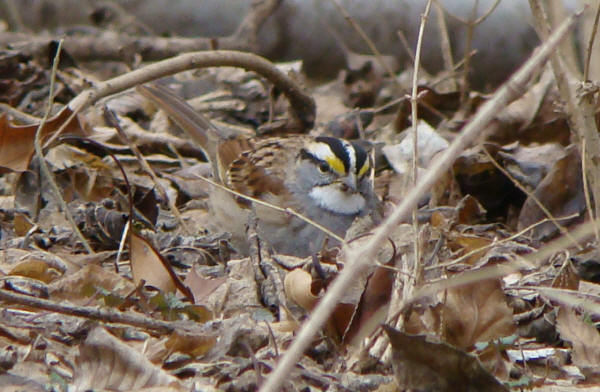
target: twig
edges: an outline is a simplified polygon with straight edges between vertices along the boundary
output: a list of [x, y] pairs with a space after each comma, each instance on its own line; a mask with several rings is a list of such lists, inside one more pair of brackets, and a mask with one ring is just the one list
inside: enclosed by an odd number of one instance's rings
[[[483, 151], [493, 165], [517, 187], [529, 197], [555, 226], [562, 234], [570, 238], [568, 231], [565, 227], [558, 222], [558, 221], [540, 200], [530, 191], [524, 186], [516, 179], [494, 159], [484, 146]], [[574, 239], [573, 244], [578, 247], [580, 247]], [[565, 219], [562, 216], [561, 219]]]
[[[595, 220], [600, 216], [600, 140], [595, 120], [596, 106], [594, 96], [594, 91], [586, 91], [586, 85], [580, 85], [581, 91], [574, 91], [572, 79], [562, 61], [564, 56], [559, 47], [559, 52], [552, 55], [551, 60], [552, 68], [560, 95], [564, 102], [567, 115], [567, 120], [571, 129], [575, 130], [575, 134], [579, 141], [586, 150], [581, 153], [582, 159], [586, 158], [584, 181], [590, 181], [589, 188], [592, 192], [592, 198], [596, 204], [593, 211]], [[529, 0], [530, 6], [535, 19], [536, 30], [542, 39], [548, 36], [551, 29], [548, 23], [545, 11], [540, 0]], [[581, 143], [585, 137], [586, 143]]]
[[191, 235], [193, 231], [190, 231], [183, 219], [172, 198], [168, 196], [166, 191], [160, 182], [158, 177], [136, 145], [132, 142], [122, 128], [115, 113], [111, 111], [108, 107], [104, 106], [104, 115], [105, 119], [109, 125], [115, 128], [119, 136], [125, 144], [127, 144], [136, 157], [141, 167], [152, 179], [162, 199], [168, 204], [169, 208], [181, 226], [184, 232]]
[[[436, 8], [436, 12], [441, 45], [442, 56], [444, 61], [444, 67], [447, 73], [451, 73], [454, 69], [454, 64], [449, 34], [444, 11], [441, 5], [438, 0], [434, 0], [434, 4]], [[456, 88], [456, 81], [453, 77], [452, 82], [453, 87]]]
[[[544, 219], [539, 221], [508, 237], [501, 240], [495, 241], [489, 244], [473, 250], [466, 253], [453, 260], [443, 263], [432, 265], [426, 266], [424, 270], [431, 270], [439, 268], [445, 268], [457, 264], [466, 259], [478, 253], [485, 251], [501, 244], [518, 238], [538, 226], [550, 221], [550, 219]], [[556, 219], [558, 220], [565, 219], [570, 219], [578, 216], [578, 214], [574, 214], [569, 216]]]
[[441, 9], [443, 9], [445, 13], [466, 26], [467, 30], [467, 36], [465, 40], [465, 51], [463, 73], [463, 82], [461, 88], [461, 103], [465, 102], [469, 87], [468, 77], [470, 69], [470, 62], [472, 55], [472, 45], [474, 29], [486, 19], [490, 16], [499, 4], [501, 0], [496, 0], [492, 6], [478, 18], [476, 18], [479, 4], [479, 0], [475, 0], [471, 15], [469, 20], [463, 19], [449, 12], [438, 3]]
[[589, 80], [589, 68], [591, 60], [591, 57], [596, 34], [598, 30], [598, 26], [600, 18], [600, 2], [598, 5], [595, 16], [592, 30], [591, 34], [586, 51], [586, 59], [584, 67], [583, 81], [585, 82]]
[[167, 322], [136, 314], [121, 312], [123, 311], [102, 308], [89, 306], [78, 306], [62, 302], [58, 303], [50, 300], [37, 298], [0, 289], [0, 299], [9, 303], [17, 304], [37, 309], [50, 311], [62, 314], [96, 320], [108, 323], [118, 323], [153, 330], [162, 333], [170, 333], [180, 327], [182, 323]]
[[236, 196], [252, 202], [284, 213], [292, 215], [315, 227], [342, 244], [346, 243], [345, 239], [337, 235], [330, 230], [314, 221], [297, 212], [290, 208], [284, 208], [240, 193], [225, 186], [200, 175], [194, 175], [204, 181], [216, 187], [232, 194]]
[[462, 151], [484, 133], [487, 125], [505, 105], [520, 95], [529, 79], [549, 57], [563, 38], [574, 26], [578, 14], [567, 19], [557, 28], [549, 39], [536, 49], [528, 61], [495, 93], [494, 97], [482, 105], [469, 124], [464, 127], [461, 133], [438, 159], [433, 163], [417, 185], [405, 197], [392, 213], [375, 231], [366, 244], [359, 248], [349, 244], [343, 248], [348, 261], [344, 269], [329, 287], [325, 295], [303, 325], [291, 346], [281, 359], [276, 368], [270, 375], [260, 392], [275, 392], [279, 390], [283, 382], [293, 367], [298, 361], [316, 334], [328, 319], [330, 314], [346, 290], [353, 282], [355, 277], [370, 264], [379, 246], [416, 205], [422, 194], [432, 187], [437, 180], [443, 176]]
[[[424, 11], [421, 17], [421, 21], [418, 35], [413, 72], [411, 99], [411, 116], [412, 120], [413, 148], [412, 170], [411, 174], [413, 186], [416, 185], [418, 178], [418, 119], [418, 75], [420, 66], [423, 38], [425, 27], [431, 8], [432, 0], [428, 0]], [[423, 265], [420, 261], [421, 254], [419, 244], [419, 223], [417, 217], [417, 206], [415, 205], [412, 211], [412, 217], [414, 257], [412, 269], [412, 274], [415, 279], [408, 279], [405, 283], [404, 288], [404, 292], [411, 292], [419, 281], [423, 270]]]
[[409, 57], [414, 64], [415, 61], [415, 55], [411, 48], [405, 35], [403, 31], [399, 30], [397, 33], [398, 36], [402, 45]]
[[383, 60], [383, 56], [376, 47], [374, 43], [368, 36], [360, 26], [342, 6], [338, 0], [330, 0], [334, 5], [340, 12], [345, 19], [350, 25], [359, 35], [369, 48], [374, 55], [377, 61], [383, 69], [387, 72], [393, 82], [399, 85], [399, 83], [393, 70], [387, 62]]
[[264, 58], [250, 53], [231, 51], [211, 51], [186, 53], [169, 59], [153, 63], [123, 75], [99, 83], [94, 87], [84, 91], [72, 100], [68, 105], [71, 110], [77, 112], [102, 98], [159, 78], [187, 70], [200, 68], [226, 66], [238, 67], [255, 72], [268, 80], [281, 90], [290, 102], [293, 117], [290, 121], [289, 126], [301, 130], [313, 128], [316, 108], [314, 100], [291, 78], [286, 74], [278, 69], [270, 62]]
[[[254, 1], [244, 19], [233, 34], [225, 37], [203, 37], [197, 38], [146, 36], [134, 36], [109, 32], [100, 35], [86, 36], [81, 34], [66, 37], [64, 45], [65, 50], [78, 61], [122, 61], [125, 56], [140, 55], [143, 62], [163, 60], [184, 53], [205, 50], [211, 50], [216, 48], [232, 50], [256, 51], [256, 44], [258, 33], [266, 21], [283, 0], [262, 0]], [[55, 36], [2, 32], [0, 36], [0, 42], [2, 46], [9, 44], [18, 48], [19, 52], [36, 57], [45, 56], [49, 42], [59, 39]]]
[[60, 59], [60, 54], [62, 47], [62, 40], [60, 40], [53, 61], [48, 98], [48, 104], [47, 109], [36, 131], [34, 142], [34, 146], [36, 154], [40, 167], [41, 172], [46, 178], [51, 187], [58, 205], [59, 204], [71, 226], [72, 230], [82, 243], [87, 253], [93, 254], [94, 252], [76, 224], [67, 204], [63, 198], [59, 189], [45, 160], [40, 140], [42, 131], [50, 115], [54, 98], [54, 92], [56, 73]]

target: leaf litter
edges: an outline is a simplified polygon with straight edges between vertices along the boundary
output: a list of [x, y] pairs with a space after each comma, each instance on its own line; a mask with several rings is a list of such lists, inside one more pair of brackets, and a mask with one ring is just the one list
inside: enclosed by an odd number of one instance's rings
[[[0, 119], [0, 159], [3, 202], [0, 211], [0, 290], [56, 303], [53, 311], [34, 303], [2, 296], [0, 319], [0, 384], [30, 390], [177, 390], [257, 391], [289, 346], [295, 334], [345, 265], [346, 254], [327, 247], [307, 260], [270, 253], [267, 240], [249, 230], [251, 257], [238, 254], [229, 242], [230, 236], [213, 221], [206, 200], [211, 187], [191, 174], [211, 171], [201, 151], [162, 112], [131, 91], [105, 101], [159, 178], [153, 180], [112, 127], [104, 121], [101, 108], [92, 106], [74, 116], [63, 133], [78, 136], [47, 144], [45, 156], [63, 197], [95, 254], [87, 254], [61, 212], [34, 156], [33, 137], [38, 123], [24, 124], [4, 113]], [[590, 237], [504, 276], [486, 276], [489, 267], [513, 265], [587, 219], [581, 156], [551, 72], [545, 71], [530, 84], [525, 94], [497, 114], [486, 141], [464, 151], [443, 181], [422, 197], [418, 235], [406, 223], [390, 236], [365, 275], [359, 277], [329, 317], [329, 321], [287, 379], [285, 391], [391, 390], [469, 391], [529, 388], [542, 391], [574, 384], [587, 390], [597, 382], [600, 356], [597, 241]], [[409, 90], [388, 94], [398, 82], [373, 69], [373, 59], [367, 56], [356, 69], [347, 69], [339, 80], [308, 89], [318, 103], [334, 97], [337, 103], [320, 113], [314, 133], [360, 139], [373, 153], [376, 166], [375, 185], [387, 215], [409, 187], [407, 159], [412, 158], [409, 107], [406, 100], [390, 104]], [[261, 132], [279, 130], [271, 125], [289, 116], [286, 102], [256, 73], [225, 68], [213, 68], [163, 79], [162, 83], [186, 95], [198, 111], [235, 133], [262, 137]], [[458, 90], [435, 84], [431, 78], [420, 82], [418, 170], [425, 171], [433, 158], [448, 145], [487, 97], [475, 91], [462, 103]], [[44, 84], [17, 84], [1, 100], [16, 108], [28, 89], [45, 88]], [[45, 124], [43, 139], [51, 138], [73, 113], [67, 106]], [[109, 309], [123, 315], [123, 319], [99, 321], [85, 314], [91, 309]], [[15, 56], [10, 60], [31, 68], [49, 82], [49, 73], [35, 63]], [[29, 115], [42, 117], [43, 99], [32, 106]], [[355, 234], [366, 231], [358, 221], [347, 238], [359, 242]], [[59, 307], [66, 303], [80, 308], [77, 315]], [[82, 81], [62, 88], [81, 90]], [[480, 272], [482, 277], [472, 283], [468, 275]], [[162, 322], [163, 329], [150, 327], [152, 320]], [[169, 202], [181, 213], [184, 228]], [[72, 77], [56, 83], [73, 83]], [[128, 323], [131, 315], [141, 322]]]

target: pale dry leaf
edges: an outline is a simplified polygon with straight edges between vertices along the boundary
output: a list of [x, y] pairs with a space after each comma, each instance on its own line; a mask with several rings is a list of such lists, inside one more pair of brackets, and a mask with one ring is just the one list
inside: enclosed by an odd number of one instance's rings
[[558, 331], [563, 339], [572, 343], [572, 361], [576, 366], [583, 367], [592, 367], [600, 371], [600, 334], [594, 326], [587, 323], [579, 316], [575, 312], [572, 308], [561, 306], [556, 320]]
[[406, 389], [447, 392], [495, 391], [494, 392], [509, 391], [504, 386], [484, 369], [475, 357], [447, 344], [430, 341], [427, 337], [406, 334], [384, 325], [385, 330], [390, 340], [392, 346], [393, 358], [392, 362], [397, 381], [401, 388]]
[[97, 265], [90, 264], [71, 274], [66, 275], [48, 286], [51, 298], [55, 300], [68, 300], [73, 303], [82, 305], [89, 303], [89, 295], [93, 295], [99, 290], [104, 290], [124, 297], [133, 291], [135, 287], [131, 282], [118, 274], [107, 270]]
[[153, 286], [165, 292], [174, 292], [176, 288], [175, 283], [171, 277], [169, 272], [164, 265], [156, 251], [151, 247], [145, 239], [133, 233], [130, 233], [130, 257], [132, 274], [134, 282], [137, 286], [143, 279], [149, 285]]
[[178, 380], [150, 362], [147, 358], [109, 333], [103, 327], [96, 327], [89, 334], [87, 338], [80, 348], [76, 363], [74, 382], [75, 390], [80, 391], [106, 389], [118, 391], [129, 391], [142, 388], [159, 387], [167, 387], [176, 388], [180, 385]]
[[[28, 165], [34, 152], [34, 140], [38, 125], [14, 125], [8, 121], [4, 114], [0, 118], [0, 167], [4, 167], [10, 170], [21, 172], [27, 170]], [[56, 132], [71, 115], [72, 111], [67, 107], [47, 121], [41, 133], [41, 137], [45, 138]], [[64, 132], [71, 134], [80, 134], [85, 133], [78, 117], [74, 117], [69, 123]]]
[[309, 273], [301, 269], [295, 269], [286, 274], [284, 282], [284, 287], [286, 295], [289, 298], [304, 309], [308, 311], [312, 310], [319, 300], [319, 297], [314, 295], [311, 290], [312, 282], [312, 278]]
[[212, 293], [219, 287], [227, 281], [227, 277], [222, 277], [210, 279], [204, 277], [197, 272], [195, 268], [191, 268], [185, 278], [184, 283], [191, 291], [193, 295], [196, 302], [200, 302]]
[[443, 322], [443, 337], [445, 341], [460, 348], [466, 349], [471, 347], [478, 342], [486, 342], [501, 337], [513, 334], [516, 329], [513, 320], [513, 313], [506, 301], [505, 295], [498, 279], [490, 279], [453, 288], [446, 291], [444, 304], [439, 308]]

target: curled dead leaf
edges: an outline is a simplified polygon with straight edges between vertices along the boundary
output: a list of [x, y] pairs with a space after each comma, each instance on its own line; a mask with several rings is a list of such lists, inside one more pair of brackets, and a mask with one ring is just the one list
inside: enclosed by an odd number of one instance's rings
[[130, 258], [132, 274], [136, 286], [143, 280], [148, 284], [157, 288], [165, 292], [174, 292], [177, 288], [187, 298], [193, 302], [194, 298], [192, 293], [188, 287], [183, 284], [170, 265], [154, 247], [146, 240], [142, 237], [130, 231]]
[[[34, 152], [34, 141], [38, 124], [21, 126], [10, 123], [4, 114], [0, 118], [0, 166], [13, 171], [21, 172], [27, 170], [29, 163]], [[41, 133], [42, 138], [46, 138], [56, 132], [69, 118], [73, 113], [67, 106], [55, 116], [47, 121]], [[77, 116], [68, 123], [64, 133], [77, 134], [85, 134], [84, 129]]]
[[144, 387], [168, 387], [175, 388], [165, 390], [179, 390], [179, 381], [151, 362], [141, 354], [123, 342], [107, 332], [104, 328], [96, 327], [89, 334], [80, 350], [75, 371], [75, 390], [82, 391], [95, 389], [122, 391], [138, 389]]
[[319, 300], [319, 297], [314, 295], [311, 290], [312, 282], [312, 278], [309, 273], [301, 269], [294, 269], [287, 274], [284, 281], [284, 287], [287, 297], [292, 300], [304, 309], [308, 311], [312, 310]]
[[483, 368], [477, 358], [447, 344], [430, 341], [428, 337], [422, 336], [409, 335], [384, 325], [385, 330], [391, 342], [393, 355], [392, 363], [398, 384], [403, 389], [437, 391], [465, 391], [487, 391], [502, 392], [509, 390]]

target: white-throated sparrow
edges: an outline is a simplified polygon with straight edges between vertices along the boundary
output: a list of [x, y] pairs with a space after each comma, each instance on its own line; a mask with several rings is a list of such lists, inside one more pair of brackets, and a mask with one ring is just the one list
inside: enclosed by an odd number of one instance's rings
[[[373, 169], [369, 157], [364, 149], [357, 144], [333, 137], [312, 137], [303, 135], [286, 137], [271, 137], [258, 140], [245, 138], [224, 139], [209, 121], [194, 111], [187, 103], [164, 88], [156, 86], [141, 86], [138, 91], [158, 105], [162, 109], [200, 145], [212, 161], [217, 181], [236, 192], [258, 199], [279, 207], [290, 209], [325, 227], [337, 235], [343, 237], [355, 218], [372, 213], [377, 217], [379, 202], [374, 192], [370, 175]], [[304, 257], [319, 250], [327, 236], [322, 230], [293, 215], [236, 197], [226, 190], [214, 187], [210, 198], [214, 214], [222, 229], [231, 233], [233, 246], [244, 254], [247, 250], [245, 230], [251, 208], [255, 211], [258, 221], [258, 234], [275, 248], [276, 252]]]

